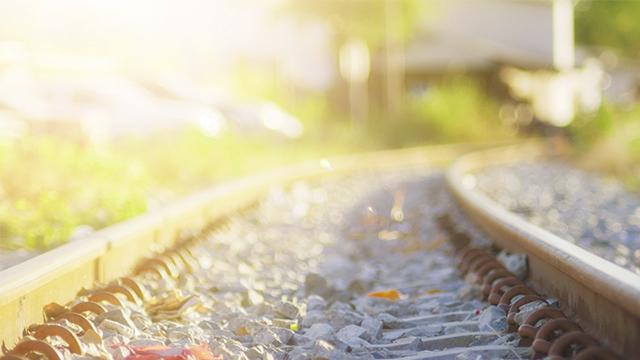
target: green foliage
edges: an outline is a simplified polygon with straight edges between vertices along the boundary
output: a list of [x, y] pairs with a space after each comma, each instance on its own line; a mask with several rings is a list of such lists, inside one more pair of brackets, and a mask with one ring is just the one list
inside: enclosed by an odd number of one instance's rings
[[596, 114], [578, 118], [568, 128], [569, 133], [572, 137], [578, 159], [584, 166], [615, 176], [627, 184], [631, 189], [640, 190], [640, 104], [635, 104], [630, 107], [623, 107], [608, 103], [604, 103]]
[[65, 242], [79, 226], [86, 225], [98, 229], [140, 214], [155, 206], [172, 200], [179, 196], [219, 181], [295, 161], [321, 157], [350, 150], [346, 145], [344, 149], [330, 144], [282, 142], [261, 138], [225, 133], [216, 138], [209, 138], [196, 129], [187, 129], [182, 132], [163, 133], [144, 139], [126, 139], [110, 146], [101, 147], [85, 146], [55, 137], [28, 136], [15, 143], [0, 145], [0, 248], [46, 249]]
[[465, 141], [483, 139], [494, 139], [506, 136], [498, 115], [499, 105], [485, 93], [478, 82], [469, 77], [457, 76], [438, 83], [427, 90], [423, 95], [411, 98], [408, 107], [411, 112], [413, 122], [418, 122], [423, 125], [425, 136], [443, 141], [454, 139], [458, 141]]
[[[574, 141], [578, 155], [588, 167], [616, 175], [635, 189], [640, 189], [640, 105], [636, 104], [623, 107], [605, 103], [595, 115], [582, 116], [575, 120], [568, 130]], [[634, 59], [640, 57], [640, 1], [630, 0], [609, 1], [593, 0], [582, 0], [576, 4], [575, 17], [575, 30], [576, 42], [582, 45], [611, 47], [624, 56]]]
[[640, 56], [640, 1], [632, 0], [606, 1], [600, 0], [582, 0], [577, 4], [575, 14], [575, 31], [576, 41], [581, 45], [604, 46], [617, 48], [621, 52], [634, 58]]
[[567, 129], [572, 138], [573, 142], [577, 146], [579, 150], [584, 150], [609, 134], [614, 127], [615, 124], [616, 110], [614, 106], [608, 103], [604, 103], [595, 114], [589, 115], [583, 115], [576, 118]]
[[95, 227], [102, 227], [138, 214], [146, 208], [145, 191], [149, 179], [132, 163], [99, 150], [90, 150], [80, 145], [48, 137], [28, 137], [14, 144], [4, 144], [0, 149], [0, 246], [5, 247], [19, 246], [33, 248], [48, 247], [52, 241], [65, 241], [77, 226], [85, 224]]
[[[321, 19], [329, 22], [339, 38], [343, 40], [350, 38], [355, 38], [363, 40], [374, 50], [384, 45], [386, 31], [391, 32], [396, 40], [407, 41], [414, 32], [420, 18], [421, 10], [425, 3], [418, 0], [320, 0], [306, 1], [290, 0], [285, 3], [285, 11], [289, 14], [293, 14], [301, 17]], [[389, 17], [384, 13], [388, 11], [395, 13], [397, 18], [389, 21]]]
[[[263, 85], [252, 87], [255, 93], [247, 92], [247, 97], [253, 99], [270, 99], [304, 121], [305, 133], [301, 139], [291, 141], [263, 136], [253, 136], [226, 131], [214, 138], [205, 136], [197, 129], [155, 134], [147, 138], [126, 138], [105, 146], [86, 145], [51, 136], [28, 136], [13, 143], [0, 144], [0, 248], [46, 249], [66, 242], [78, 227], [85, 225], [98, 229], [132, 217], [213, 183], [288, 163], [350, 152], [437, 142], [492, 139], [502, 135], [497, 115], [497, 104], [486, 96], [478, 83], [470, 78], [461, 76], [434, 84], [426, 93], [408, 98], [405, 110], [398, 119], [387, 119], [386, 114], [372, 107], [367, 126], [355, 126], [346, 115], [332, 110], [330, 97], [320, 93], [299, 94], [264, 81]], [[261, 83], [261, 78], [246, 76], [248, 86]]]
[[351, 135], [358, 144], [367, 148], [392, 148], [412, 146], [428, 143], [442, 143], [456, 141], [490, 141], [503, 140], [514, 136], [514, 132], [504, 126], [499, 117], [499, 103], [488, 95], [478, 81], [469, 76], [457, 75], [434, 83], [424, 93], [406, 95], [402, 113], [396, 118], [388, 119], [386, 113], [374, 107], [371, 109], [367, 127], [354, 132]]

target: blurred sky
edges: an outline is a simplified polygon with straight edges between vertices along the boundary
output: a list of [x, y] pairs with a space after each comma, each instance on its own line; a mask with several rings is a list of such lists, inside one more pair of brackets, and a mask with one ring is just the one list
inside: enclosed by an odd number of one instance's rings
[[329, 53], [328, 28], [322, 23], [307, 21], [303, 23], [289, 17], [279, 16], [275, 9], [281, 4], [281, 0], [199, 0], [181, 1], [155, 0], [112, 0], [108, 1], [94, 0], [0, 0], [0, 61], [27, 55], [48, 66], [71, 67], [77, 70], [86, 67], [91, 71], [116, 69], [130, 75], [153, 76], [160, 74], [178, 74], [201, 80], [216, 80], [228, 73], [232, 66], [243, 61], [258, 61], [280, 67], [285, 75], [308, 87], [321, 89], [327, 87], [335, 73]]

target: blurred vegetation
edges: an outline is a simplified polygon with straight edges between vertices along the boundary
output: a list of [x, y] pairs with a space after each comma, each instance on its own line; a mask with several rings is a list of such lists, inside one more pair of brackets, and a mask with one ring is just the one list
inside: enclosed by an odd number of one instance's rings
[[[129, 138], [105, 145], [87, 145], [52, 136], [29, 135], [14, 142], [0, 143], [0, 248], [46, 249], [65, 242], [84, 227], [98, 229], [137, 215], [216, 182], [297, 161], [359, 151], [455, 141], [495, 141], [514, 137], [514, 130], [503, 125], [498, 114], [501, 104], [489, 95], [480, 81], [469, 76], [455, 75], [431, 83], [424, 91], [406, 94], [401, 112], [392, 119], [375, 103], [371, 103], [367, 125], [355, 126], [344, 111], [339, 111], [327, 93], [296, 89], [261, 70], [239, 65], [234, 74], [232, 95], [248, 100], [270, 100], [304, 122], [305, 132], [302, 138], [293, 141], [262, 136], [249, 136], [227, 131], [214, 138], [206, 136], [193, 127], [176, 132], [156, 134], [147, 138]], [[596, 114], [580, 117], [566, 129], [585, 165], [623, 176], [629, 185], [640, 188], [640, 105], [621, 107], [606, 102]], [[391, 24], [394, 41], [408, 41], [417, 23], [418, 6], [425, 6], [425, 1], [401, 0], [391, 2], [362, 0], [354, 1], [287, 1], [284, 10], [305, 18], [318, 16], [328, 20], [336, 32], [337, 44], [352, 38], [362, 39], [375, 51], [385, 46], [385, 6], [396, 5], [397, 17]], [[638, 56], [640, 49], [640, 1], [599, 1], [581, 0], [576, 10], [576, 38], [580, 44], [618, 47], [623, 54]]]
[[625, 55], [636, 58], [640, 56], [640, 1], [630, 0], [605, 1], [601, 0], [582, 0], [577, 3], [575, 10], [575, 32], [576, 42], [581, 45], [609, 47], [613, 48]]
[[417, 121], [430, 130], [434, 140], [443, 140], [470, 141], [488, 139], [498, 140], [509, 136], [509, 132], [503, 125], [498, 115], [499, 111], [499, 105], [497, 101], [488, 95], [479, 82], [469, 77], [457, 75], [437, 83], [422, 95], [411, 97], [409, 103], [409, 121]]
[[374, 136], [377, 147], [396, 148], [431, 143], [475, 141], [498, 141], [507, 139], [514, 136], [513, 131], [509, 131], [502, 123], [499, 116], [499, 102], [488, 95], [480, 82], [472, 77], [461, 75], [452, 75], [451, 77], [436, 81], [423, 92], [408, 94], [405, 98], [405, 102], [402, 113], [396, 118], [389, 119], [380, 111], [373, 111], [366, 133]]
[[570, 136], [575, 147], [576, 154], [581, 165], [587, 168], [611, 174], [624, 182], [631, 190], [640, 191], [640, 104], [637, 103], [627, 107], [618, 106], [608, 103], [604, 103], [596, 114], [580, 116], [572, 123], [568, 129]]
[[99, 227], [125, 219], [145, 210], [145, 194], [140, 190], [146, 188], [149, 180], [134, 163], [102, 151], [86, 149], [75, 144], [54, 137], [34, 136], [21, 139], [17, 143], [3, 144], [0, 148], [0, 189], [2, 197], [0, 204], [0, 235], [3, 247], [21, 246], [31, 248], [47, 247], [53, 242], [68, 238], [77, 226], [84, 225]]
[[312, 93], [291, 97], [286, 88], [262, 86], [259, 75], [246, 80], [254, 91], [250, 96], [274, 101], [304, 122], [306, 132], [300, 140], [287, 140], [262, 136], [253, 136], [227, 131], [214, 138], [206, 136], [197, 129], [190, 128], [179, 132], [159, 133], [147, 138], [129, 138], [101, 146], [82, 144], [51, 136], [27, 136], [14, 142], [0, 145], [0, 248], [46, 249], [65, 242], [81, 227], [96, 229], [127, 219], [173, 200], [177, 197], [220, 181], [288, 163], [352, 152], [439, 142], [473, 140], [495, 140], [495, 136], [510, 136], [495, 129], [499, 127], [497, 104], [484, 96], [480, 84], [469, 77], [458, 76], [452, 81], [437, 82], [423, 93], [407, 97], [406, 109], [398, 120], [382, 121], [383, 115], [378, 111], [372, 111], [368, 128], [353, 127], [344, 114], [332, 113], [328, 97]]
[[[640, 190], [640, 104], [616, 104], [605, 102], [596, 114], [579, 116], [568, 129], [581, 163], [586, 167], [611, 174], [622, 180], [633, 190]], [[611, 1], [589, 0], [580, 0], [575, 7], [575, 30], [576, 42], [580, 45], [602, 47], [614, 51], [628, 59], [637, 60], [640, 55], [640, 1], [631, 0]]]
[[88, 146], [70, 142], [64, 139], [46, 136], [28, 136], [14, 143], [0, 145], [0, 248], [15, 248], [43, 249], [63, 243], [82, 225], [97, 229], [135, 216], [184, 194], [204, 187], [214, 182], [254, 172], [285, 163], [351, 150], [335, 144], [331, 147], [309, 144], [278, 143], [264, 138], [256, 138], [229, 133], [211, 139], [196, 129], [186, 129], [182, 132], [158, 134], [146, 139], [127, 139], [115, 144], [104, 146]]
[[[290, 0], [284, 3], [283, 12], [296, 15], [304, 19], [313, 18], [327, 20], [334, 31], [337, 39], [336, 44], [340, 44], [345, 41], [354, 38], [362, 40], [374, 51], [382, 47], [385, 43], [387, 37], [390, 33], [395, 40], [404, 42], [411, 38], [418, 23], [419, 17], [422, 12], [421, 8], [425, 6], [434, 6], [437, 2], [426, 2], [418, 0], [353, 0], [349, 1], [339, 0], [327, 0], [305, 1]], [[389, 19], [388, 12], [394, 13], [396, 17]]]

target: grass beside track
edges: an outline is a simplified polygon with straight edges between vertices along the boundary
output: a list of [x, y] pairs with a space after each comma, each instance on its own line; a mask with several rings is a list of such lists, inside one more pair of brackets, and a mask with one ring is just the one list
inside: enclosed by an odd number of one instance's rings
[[0, 145], [0, 249], [46, 249], [66, 242], [69, 238], [125, 220], [216, 182], [272, 167], [313, 157], [318, 158], [331, 154], [344, 153], [352, 149], [347, 145], [308, 143], [300, 144], [270, 141], [258, 138], [249, 138], [228, 134], [215, 138], [206, 137], [196, 130], [187, 130], [178, 134], [159, 134], [148, 139], [130, 139], [107, 146], [84, 145], [49, 136], [24, 138], [15, 143]]
[[[136, 216], [185, 194], [215, 183], [269, 168], [306, 159], [373, 150], [422, 145], [430, 143], [490, 141], [513, 139], [515, 130], [507, 128], [498, 115], [501, 104], [487, 95], [479, 81], [465, 76], [458, 76], [436, 84], [426, 92], [407, 96], [405, 105], [397, 118], [385, 119], [379, 111], [372, 111], [365, 127], [352, 127], [346, 115], [329, 110], [328, 98], [309, 95], [295, 103], [284, 101], [291, 98], [285, 94], [267, 96], [304, 121], [305, 133], [303, 139], [291, 141], [223, 132], [213, 139], [195, 129], [153, 135], [147, 138], [129, 138], [105, 145], [91, 145], [58, 137], [29, 135], [12, 143], [0, 143], [0, 249], [49, 249], [91, 229], [98, 229]], [[576, 159], [585, 167], [614, 175], [622, 179], [633, 189], [640, 189], [640, 105], [627, 108], [605, 104], [597, 114], [578, 118], [566, 131], [575, 147]]]
[[386, 118], [380, 109], [372, 109], [366, 125], [353, 126], [344, 112], [332, 110], [330, 97], [318, 95], [293, 96], [286, 92], [263, 91], [255, 96], [272, 100], [304, 122], [305, 133], [302, 139], [291, 141], [223, 132], [213, 139], [195, 129], [153, 135], [143, 139], [125, 139], [103, 146], [92, 145], [59, 137], [29, 135], [11, 143], [0, 143], [0, 249], [47, 249], [66, 242], [69, 238], [91, 229], [98, 229], [130, 218], [185, 194], [224, 180], [284, 164], [348, 153], [449, 142], [505, 140], [513, 134], [501, 128], [497, 102], [486, 96], [479, 82], [470, 77], [459, 76], [454, 79], [436, 84], [426, 92], [407, 96], [403, 110], [393, 119]]

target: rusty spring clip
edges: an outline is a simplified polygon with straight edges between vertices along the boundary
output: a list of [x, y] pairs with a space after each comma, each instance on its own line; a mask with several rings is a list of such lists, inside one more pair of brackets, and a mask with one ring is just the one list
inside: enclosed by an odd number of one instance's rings
[[[90, 332], [101, 341], [101, 336], [94, 321], [96, 317], [106, 312], [108, 308], [122, 308], [126, 306], [126, 302], [141, 305], [148, 296], [148, 291], [140, 280], [153, 281], [165, 280], [169, 278], [176, 278], [182, 270], [191, 271], [191, 264], [195, 258], [188, 246], [182, 246], [170, 250], [160, 256], [143, 260], [134, 271], [135, 277], [122, 277], [113, 281], [107, 285], [88, 290], [82, 289], [78, 294], [78, 298], [64, 306], [54, 303], [46, 305], [43, 309], [45, 322], [41, 324], [33, 324], [23, 331], [23, 337], [12, 349], [8, 349], [3, 342], [1, 360], [30, 360], [36, 353], [50, 360], [64, 360], [63, 352], [68, 351], [73, 354], [84, 355], [86, 345], [79, 339], [84, 335]], [[64, 341], [64, 346], [54, 345], [51, 341], [52, 337]]]
[[462, 275], [481, 287], [481, 293], [484, 300], [503, 309], [507, 315], [508, 331], [513, 332], [517, 331], [521, 338], [520, 346], [531, 346], [533, 352], [532, 359], [547, 358], [551, 360], [557, 360], [569, 358], [584, 360], [591, 359], [613, 360], [620, 358], [610, 350], [602, 345], [592, 336], [588, 334], [576, 323], [572, 321], [559, 309], [548, 304], [532, 312], [519, 327], [515, 320], [516, 315], [522, 306], [534, 302], [548, 303], [546, 299], [537, 293], [499, 262], [490, 250], [477, 248], [470, 245], [470, 236], [457, 229], [454, 222], [449, 214], [438, 216], [437, 223], [450, 237], [456, 252], [458, 268]]

